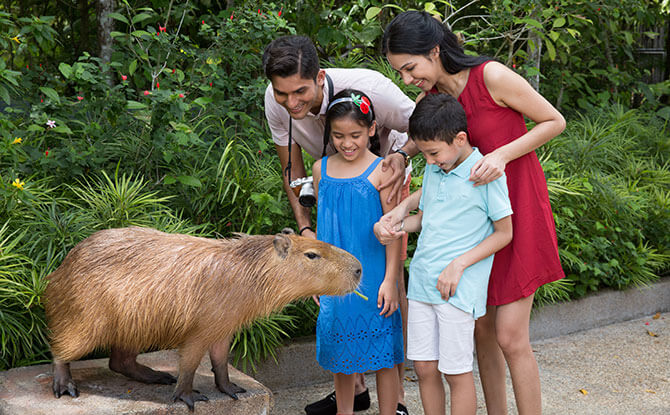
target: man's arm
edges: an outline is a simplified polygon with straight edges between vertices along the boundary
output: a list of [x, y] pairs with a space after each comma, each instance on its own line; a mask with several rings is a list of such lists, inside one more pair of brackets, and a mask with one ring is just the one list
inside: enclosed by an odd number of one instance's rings
[[[280, 161], [284, 187], [288, 199], [295, 216], [298, 232], [305, 227], [311, 227], [311, 208], [307, 208], [299, 204], [298, 198], [293, 192], [289, 185], [286, 173], [286, 168], [288, 164], [289, 157], [288, 152], [288, 146], [283, 146], [275, 145]], [[292, 167], [291, 170], [291, 180], [295, 180], [299, 178], [306, 177], [306, 172], [302, 156], [301, 147], [295, 143], [292, 143], [291, 160]], [[302, 236], [316, 238], [315, 232], [309, 229], [302, 231]]]

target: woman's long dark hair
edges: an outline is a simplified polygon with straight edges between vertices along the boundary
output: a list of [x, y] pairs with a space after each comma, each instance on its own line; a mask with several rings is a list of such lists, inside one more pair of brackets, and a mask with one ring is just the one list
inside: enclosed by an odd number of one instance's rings
[[445, 70], [450, 74], [455, 74], [465, 69], [474, 67], [491, 59], [484, 56], [474, 56], [466, 55], [457, 38], [452, 32], [429, 13], [416, 11], [406, 11], [395, 17], [385, 29], [382, 41], [382, 53], [421, 55], [428, 56], [430, 51], [436, 46], [440, 45], [440, 59]]
[[[370, 104], [368, 114], [363, 113], [358, 105], [351, 101], [347, 101], [339, 102], [329, 108], [326, 113], [325, 124], [325, 134], [330, 139], [331, 129], [330, 124], [333, 120], [348, 117], [369, 128], [372, 126], [375, 120], [374, 109], [372, 102], [366, 94], [361, 91], [353, 89], [345, 89], [333, 96], [331, 103], [340, 98], [346, 98], [355, 95], [366, 98]], [[379, 126], [375, 129], [375, 134], [369, 138], [370, 146], [370, 151], [377, 156], [381, 156], [380, 141], [377, 131]]]

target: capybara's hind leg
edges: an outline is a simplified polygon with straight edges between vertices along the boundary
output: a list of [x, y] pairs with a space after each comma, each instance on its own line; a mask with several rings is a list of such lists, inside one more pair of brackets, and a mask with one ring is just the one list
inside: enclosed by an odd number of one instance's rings
[[53, 381], [52, 385], [54, 396], [59, 399], [64, 394], [68, 394], [73, 397], [79, 397], [79, 392], [72, 378], [70, 370], [70, 363], [59, 360], [61, 359], [54, 358], [53, 367]]
[[139, 364], [136, 360], [138, 353], [114, 347], [111, 350], [109, 362], [109, 368], [113, 371], [124, 375], [134, 380], [149, 384], [174, 384], [177, 380], [175, 377], [168, 373], [154, 370], [146, 366]]
[[180, 400], [187, 404], [190, 411], [194, 411], [194, 403], [198, 401], [208, 401], [207, 397], [196, 390], [192, 389], [195, 372], [207, 349], [197, 342], [198, 336], [196, 332], [193, 336], [194, 339], [180, 347], [179, 373], [178, 380], [173, 396], [174, 401]]
[[246, 392], [245, 389], [231, 382], [230, 382], [228, 370], [228, 360], [230, 345], [230, 338], [226, 338], [224, 341], [216, 343], [210, 347], [209, 353], [212, 365], [212, 370], [215, 375], [215, 382], [218, 389], [232, 398], [237, 400], [238, 398], [237, 394]]

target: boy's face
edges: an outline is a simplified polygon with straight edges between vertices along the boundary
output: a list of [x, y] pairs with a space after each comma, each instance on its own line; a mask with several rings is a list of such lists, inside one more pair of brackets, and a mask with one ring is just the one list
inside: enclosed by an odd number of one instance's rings
[[308, 112], [312, 111], [314, 114], [318, 114], [323, 100], [323, 86], [325, 77], [325, 73], [322, 69], [318, 74], [316, 80], [302, 78], [299, 73], [287, 77], [273, 76], [271, 80], [274, 96], [277, 102], [282, 106], [287, 109], [291, 118], [298, 120], [305, 118]]
[[472, 147], [468, 144], [467, 135], [463, 132], [459, 132], [456, 136], [451, 144], [446, 143], [445, 141], [437, 140], [430, 141], [414, 140], [417, 146], [424, 156], [427, 163], [440, 167], [444, 172], [448, 172], [452, 170], [465, 160], [471, 152]]

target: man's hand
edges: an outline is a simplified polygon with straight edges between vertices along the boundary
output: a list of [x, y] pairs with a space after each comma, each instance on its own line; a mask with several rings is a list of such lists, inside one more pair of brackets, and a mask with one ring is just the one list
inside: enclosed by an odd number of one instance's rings
[[382, 171], [386, 172], [388, 168], [391, 168], [392, 174], [387, 180], [381, 183], [379, 191], [380, 190], [392, 185], [391, 191], [387, 200], [387, 203], [392, 203], [393, 201], [400, 202], [401, 198], [402, 187], [404, 182], [405, 172], [405, 164], [404, 157], [398, 153], [391, 153], [386, 156], [382, 162]]

